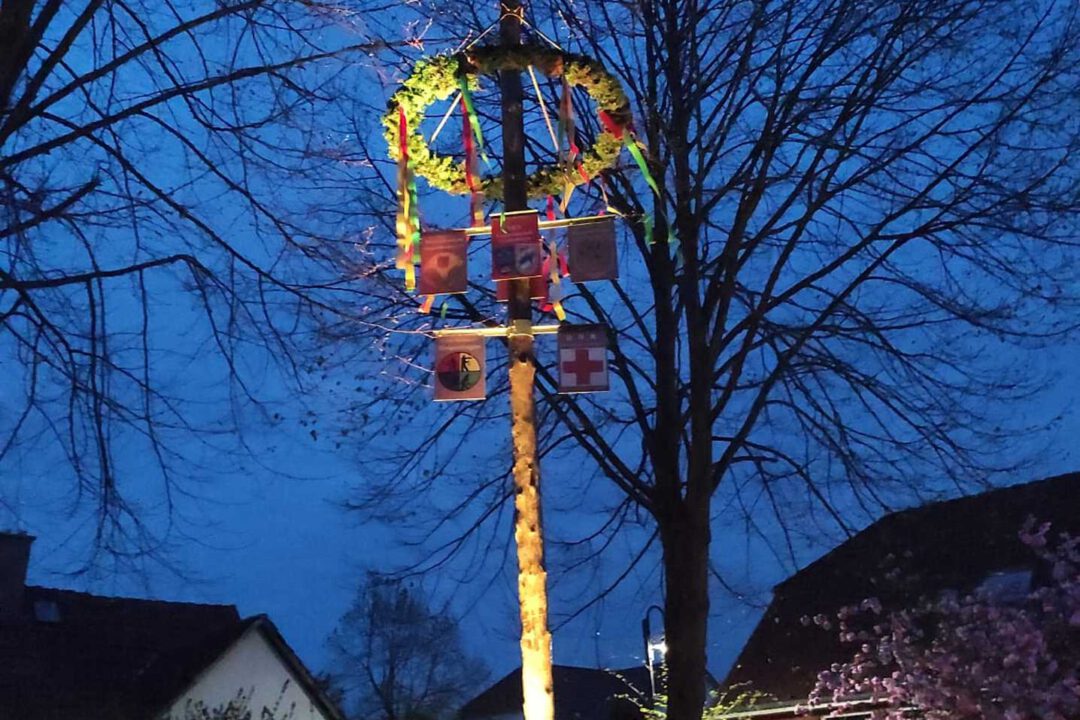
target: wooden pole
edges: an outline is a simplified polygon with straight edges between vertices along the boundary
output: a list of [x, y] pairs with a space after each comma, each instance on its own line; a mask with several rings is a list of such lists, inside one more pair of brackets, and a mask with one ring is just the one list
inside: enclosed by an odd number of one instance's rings
[[[512, 416], [513, 472], [515, 487], [515, 536], [519, 569], [518, 582], [521, 628], [523, 711], [525, 720], [554, 720], [551, 637], [547, 623], [548, 613], [541, 516], [539, 460], [537, 450], [534, 393], [535, 375], [530, 283], [528, 279], [509, 280], [508, 334], [510, 399]], [[504, 207], [507, 212], [527, 209], [522, 86], [520, 71], [503, 70], [500, 74], [502, 113]], [[500, 38], [503, 45], [521, 44], [522, 0], [504, 0], [500, 4]]]

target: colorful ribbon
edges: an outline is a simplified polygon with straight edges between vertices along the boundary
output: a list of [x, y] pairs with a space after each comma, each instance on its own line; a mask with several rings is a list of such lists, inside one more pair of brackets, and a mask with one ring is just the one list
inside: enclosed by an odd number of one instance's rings
[[553, 311], [560, 323], [566, 320], [566, 313], [561, 301], [563, 297], [563, 292], [561, 282], [561, 276], [568, 274], [565, 258], [558, 253], [556, 240], [552, 237], [548, 246], [549, 254], [544, 263], [543, 272], [548, 275], [550, 282], [550, 287], [548, 295], [548, 301], [541, 306], [541, 311]]
[[419, 219], [416, 204], [416, 189], [408, 153], [408, 124], [403, 108], [399, 108], [398, 119], [399, 141], [399, 152], [397, 182], [398, 186], [398, 210], [396, 218], [397, 243], [398, 249], [395, 266], [405, 272], [405, 290], [412, 292], [416, 286], [415, 265], [419, 260]]
[[623, 139], [624, 132], [624, 128], [613, 120], [610, 114], [603, 110], [599, 110], [599, 118], [606, 131], [613, 135], [617, 139]]
[[568, 169], [580, 154], [580, 150], [576, 143], [576, 133], [573, 112], [572, 88], [564, 75], [562, 79], [562, 94], [559, 107], [558, 132], [558, 142], [561, 150], [564, 138], [568, 141], [568, 153], [563, 157]]
[[635, 161], [646, 182], [656, 195], [658, 197], [662, 196], [657, 185], [649, 170], [647, 163], [641, 151], [640, 143], [631, 133], [627, 133], [624, 139], [624, 143]]
[[603, 200], [603, 206], [597, 214], [602, 217], [606, 213], [611, 213], [617, 216], [622, 216], [622, 213], [620, 212], [611, 205], [606, 186], [606, 181], [603, 173], [597, 176]]
[[[576, 171], [586, 184], [590, 182], [590, 178], [582, 162], [582, 153], [576, 142], [576, 131], [572, 95], [573, 88], [564, 75], [562, 79], [562, 93], [559, 104], [558, 133], [557, 143], [565, 172], [567, 176]], [[569, 205], [570, 198], [576, 184], [567, 177], [561, 199], [560, 206], [561, 211], [565, 214]], [[564, 155], [562, 151], [564, 138], [568, 149]]]
[[410, 224], [412, 228], [412, 265], [419, 265], [421, 262], [421, 240], [422, 240], [420, 219], [418, 209], [419, 209], [417, 188], [415, 180], [415, 176], [410, 166], [408, 180], [409, 208]]
[[563, 92], [567, 99], [567, 121], [569, 148], [570, 151], [569, 160], [575, 167], [586, 184], [590, 182], [590, 178], [585, 169], [582, 161], [583, 155], [579, 147], [576, 143], [576, 127], [575, 123], [572, 96], [572, 88], [564, 76], [563, 81], [564, 85]]
[[627, 129], [615, 122], [611, 115], [603, 110], [599, 110], [599, 118], [606, 131], [623, 141], [649, 186], [659, 198], [660, 194], [658, 186], [650, 172], [642, 150], [645, 146], [636, 137], [631, 128], [627, 133]]
[[466, 183], [470, 193], [470, 220], [472, 227], [483, 225], [482, 194], [479, 189], [479, 185], [476, 178], [476, 149], [474, 141], [474, 129], [466, 106], [463, 102], [462, 106], [463, 134], [463, 141], [465, 153], [465, 171]]
[[472, 128], [478, 148], [478, 152], [485, 163], [490, 163], [484, 148], [484, 142], [480, 122], [475, 110], [472, 96], [468, 86], [467, 78], [463, 74], [458, 76], [458, 82], [462, 97], [462, 104]]

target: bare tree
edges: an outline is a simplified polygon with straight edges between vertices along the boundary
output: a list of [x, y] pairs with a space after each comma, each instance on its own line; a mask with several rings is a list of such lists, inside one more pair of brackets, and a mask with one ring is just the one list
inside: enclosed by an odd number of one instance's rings
[[[846, 532], [852, 506], [874, 512], [936, 477], [960, 487], [1010, 467], [1010, 453], [1000, 451], [1023, 423], [1005, 408], [1037, 390], [1037, 379], [1012, 364], [1017, 347], [1053, 343], [1075, 327], [1078, 182], [1077, 75], [1080, 27], [1075, 3], [1047, 1], [930, 0], [910, 2], [681, 0], [569, 2], [533, 2], [529, 21], [563, 45], [599, 57], [626, 86], [659, 190], [654, 195], [632, 170], [607, 173], [608, 201], [625, 216], [626, 244], [636, 259], [622, 280], [598, 290], [580, 285], [569, 304], [573, 320], [603, 320], [609, 327], [616, 391], [601, 397], [558, 397], [548, 367], [539, 367], [546, 455], [587, 456], [621, 494], [591, 539], [604, 546], [617, 529], [649, 519], [662, 549], [671, 719], [701, 717], [711, 548], [717, 511], [712, 498], [725, 486], [751, 529], [773, 518], [790, 549], [795, 514], [823, 513]], [[416, 519], [421, 497], [439, 487], [435, 520], [428, 529], [428, 567], [455, 553], [499, 546], [477, 537], [485, 522], [497, 521], [507, 496], [506, 460], [460, 440], [505, 413], [498, 401], [413, 414], [423, 405], [429, 318], [411, 313], [412, 301], [373, 263], [368, 309], [385, 314], [399, 332], [373, 338], [382, 357], [361, 359], [360, 377], [383, 371], [395, 380], [365, 393], [354, 409], [356, 424], [372, 435], [421, 426], [383, 456], [394, 468], [383, 484], [369, 464], [355, 506]], [[474, 36], [493, 19], [471, 3], [443, 3], [415, 10], [453, 35], [470, 22]], [[474, 294], [447, 308], [448, 321], [488, 322], [498, 314], [489, 295]], [[594, 118], [581, 117], [578, 127], [584, 141], [597, 130]], [[376, 236], [371, 254], [390, 253], [388, 235]], [[589, 480], [576, 471], [559, 484], [583, 488]], [[342, 325], [342, 336], [355, 336], [356, 325]]]
[[331, 678], [351, 705], [352, 716], [359, 718], [379, 718], [383, 720], [432, 720], [449, 717], [488, 676], [483, 662], [469, 655], [462, 645], [458, 623], [446, 609], [434, 609], [426, 602], [419, 590], [402, 582], [382, 579], [370, 574], [357, 590], [355, 601], [329, 639], [332, 661]]
[[[260, 403], [303, 379], [297, 349], [310, 309], [333, 310], [326, 298], [341, 286], [340, 263], [330, 261], [341, 233], [330, 234], [319, 200], [341, 203], [342, 169], [333, 105], [344, 96], [340, 74], [355, 67], [373, 45], [357, 41], [348, 16], [320, 2], [281, 0], [152, 0], [3, 0], [0, 7], [0, 355], [4, 376], [0, 402], [0, 467], [16, 468], [15, 458], [48, 458], [34, 468], [69, 484], [81, 503], [94, 508], [96, 546], [120, 554], [153, 550], [160, 539], [147, 521], [151, 510], [164, 507], [169, 518], [178, 493], [192, 491], [179, 477], [209, 451], [244, 449], [243, 423], [268, 419]], [[67, 470], [56, 471], [56, 454], [66, 458]]]

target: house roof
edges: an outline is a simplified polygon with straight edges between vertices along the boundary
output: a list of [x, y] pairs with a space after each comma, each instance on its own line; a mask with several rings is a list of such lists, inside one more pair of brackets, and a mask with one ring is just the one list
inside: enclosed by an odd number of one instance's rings
[[101, 596], [50, 588], [27, 586], [24, 593], [23, 614], [0, 625], [0, 705], [5, 715], [27, 720], [83, 720], [88, 717], [145, 719], [156, 716], [193, 684], [210, 665], [247, 632], [260, 631], [327, 716], [339, 720], [343, 717], [315, 684], [313, 678], [265, 615], [242, 620], [234, 606], [184, 603]]
[[[746, 683], [783, 701], [806, 699], [819, 672], [850, 656], [850, 649], [840, 644], [834, 634], [802, 621], [820, 613], [833, 618], [838, 608], [877, 596], [887, 607], [909, 604], [919, 597], [946, 589], [969, 590], [992, 572], [1031, 565], [1032, 557], [1016, 536], [1028, 516], [1051, 523], [1056, 531], [1080, 532], [1080, 474], [1068, 474], [1034, 482], [995, 490], [889, 514], [775, 587], [773, 600], [726, 679], [725, 685]], [[903, 582], [890, 581], [890, 571]]]
[[253, 631], [259, 632], [269, 643], [274, 649], [281, 660], [304, 687], [319, 709], [324, 716], [333, 720], [345, 720], [345, 716], [337, 706], [329, 699], [312, 674], [267, 615], [259, 615], [249, 619]]
[[[555, 720], [605, 720], [611, 700], [622, 696], [646, 696], [650, 686], [648, 670], [641, 666], [618, 670], [600, 669], [555, 665], [553, 671], [555, 706]], [[521, 670], [520, 666], [471, 700], [458, 713], [462, 720], [485, 718], [521, 712], [523, 701]]]
[[105, 597], [64, 590], [30, 586], [25, 589], [23, 615], [0, 628], [0, 705], [17, 717], [47, 720], [114, 715], [118, 717], [134, 716], [156, 707], [234, 639], [242, 623], [235, 607]]

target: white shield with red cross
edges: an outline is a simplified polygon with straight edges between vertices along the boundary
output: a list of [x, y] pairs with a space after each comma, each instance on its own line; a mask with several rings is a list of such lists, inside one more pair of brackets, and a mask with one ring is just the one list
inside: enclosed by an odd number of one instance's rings
[[607, 327], [601, 323], [587, 325], [562, 325], [558, 332], [558, 344], [559, 362], [558, 373], [560, 393], [576, 393], [605, 391], [609, 389], [607, 358]]

